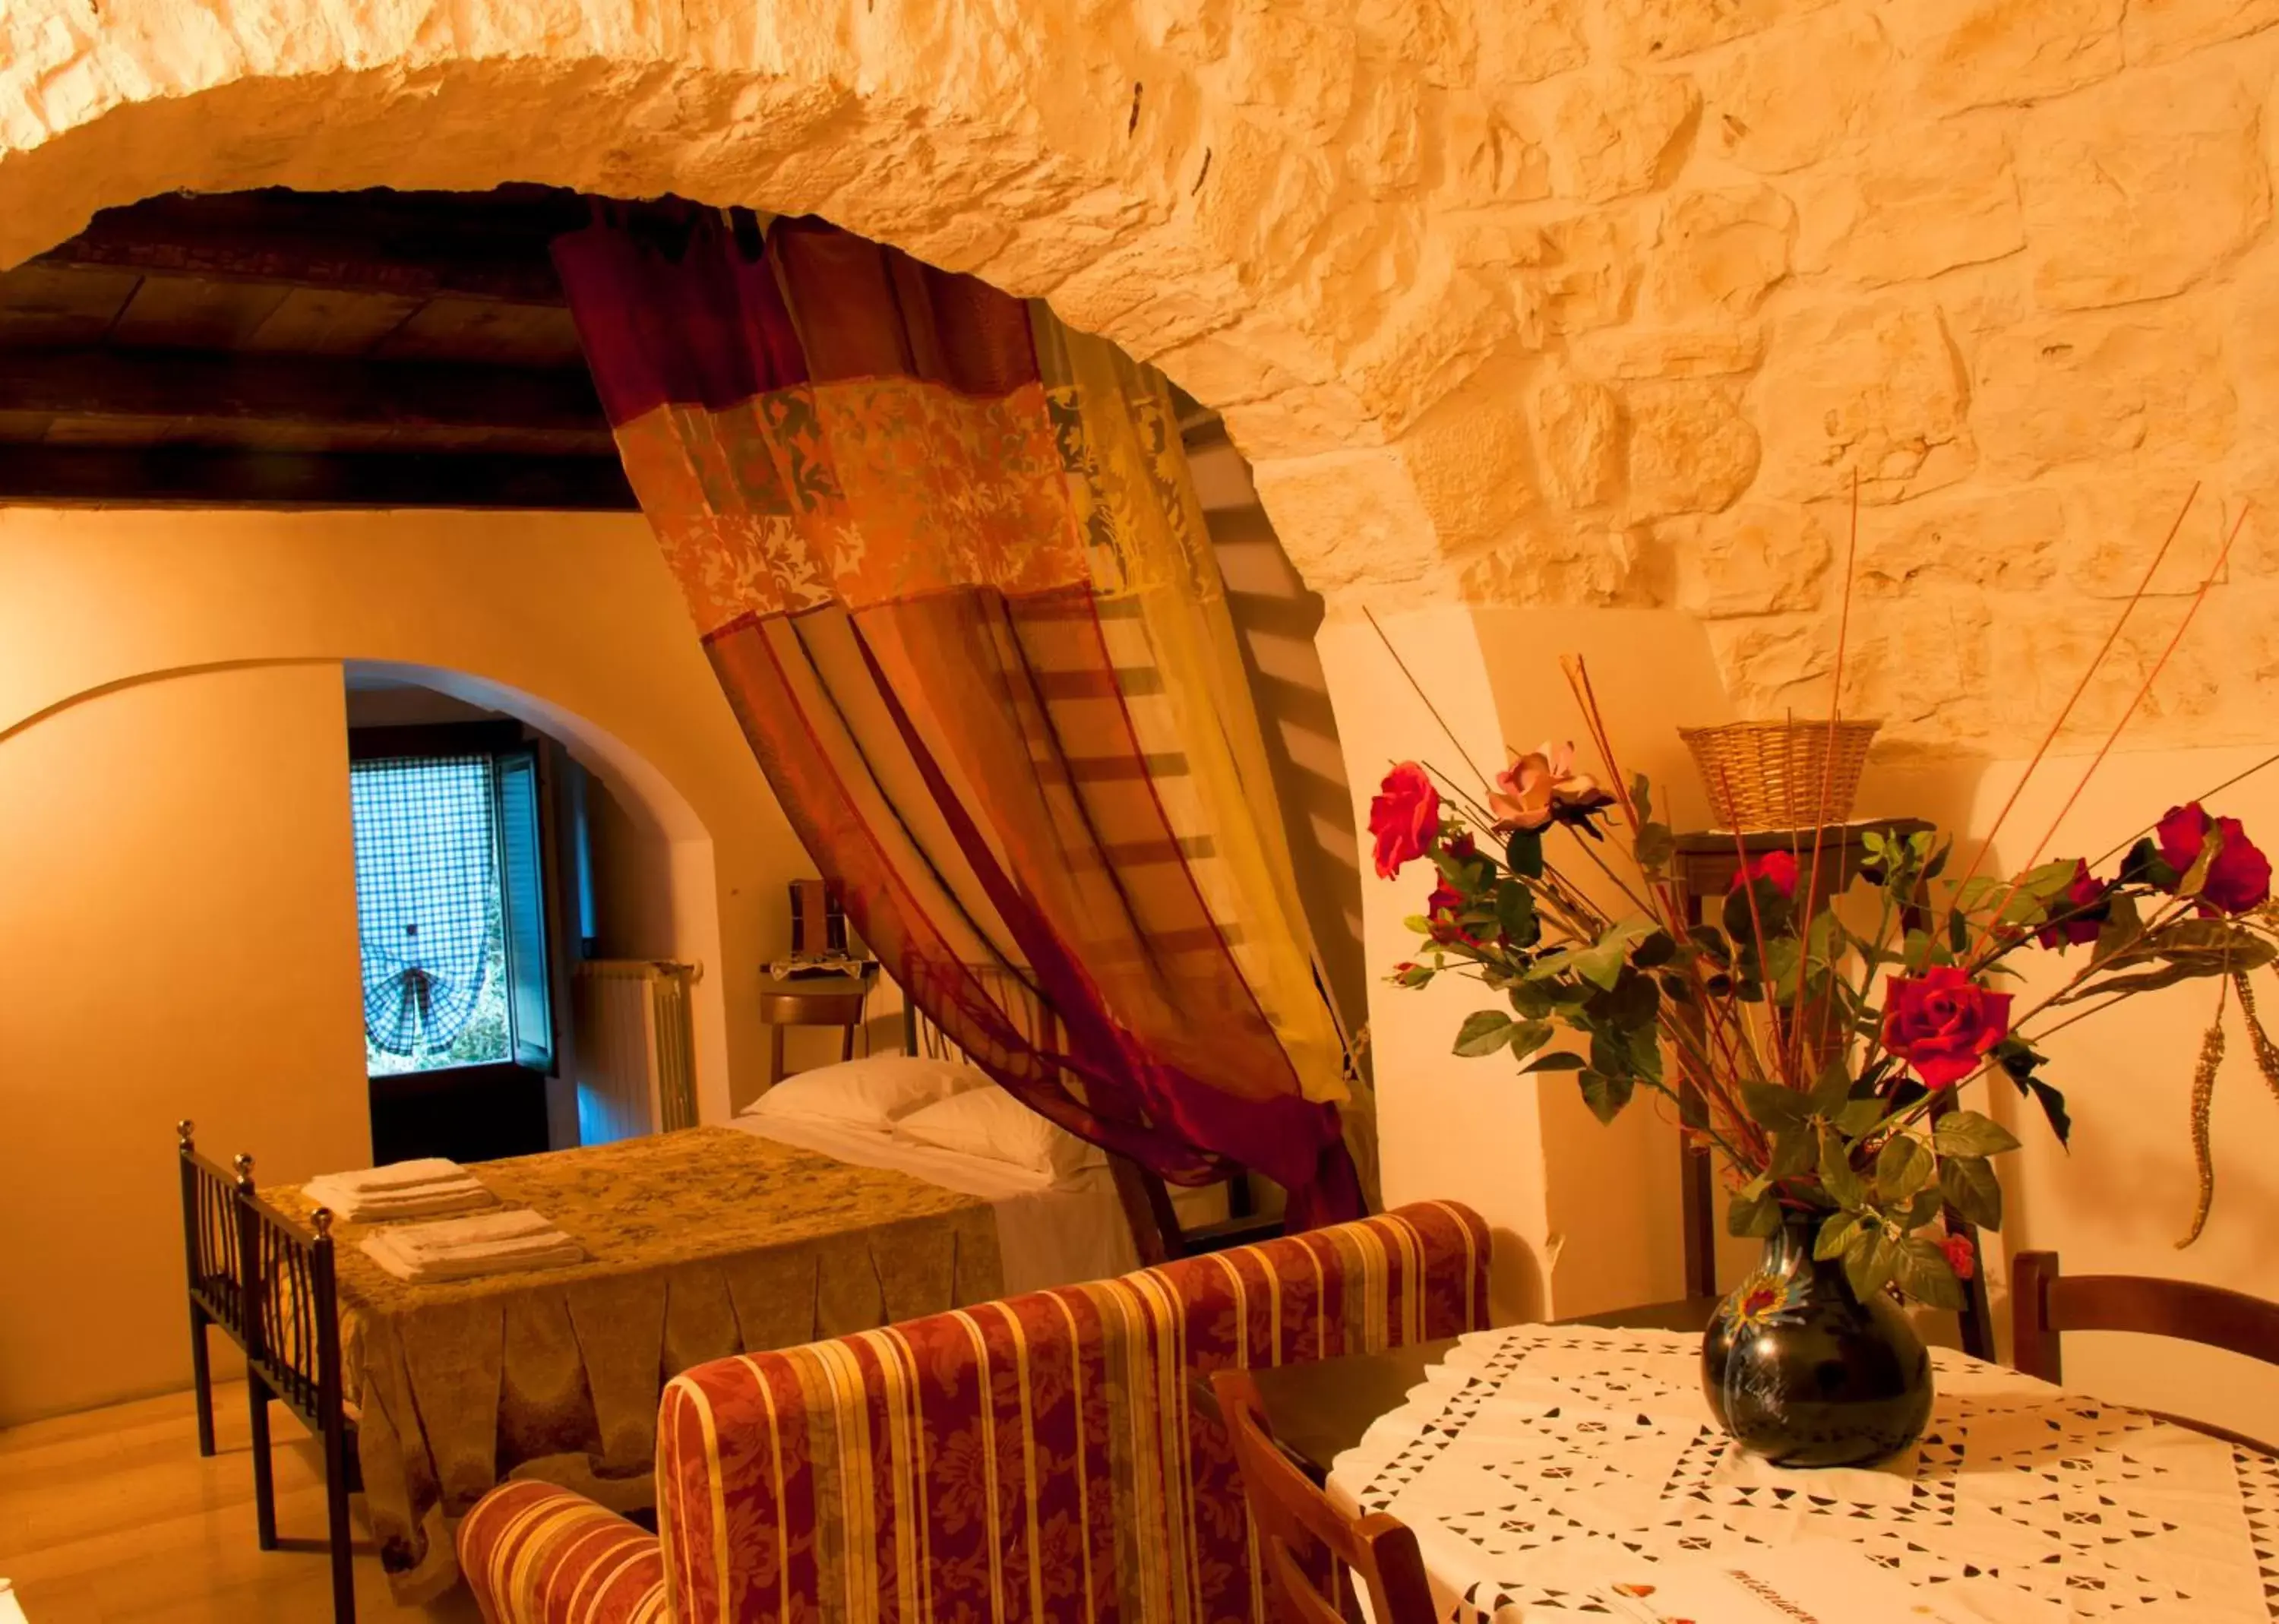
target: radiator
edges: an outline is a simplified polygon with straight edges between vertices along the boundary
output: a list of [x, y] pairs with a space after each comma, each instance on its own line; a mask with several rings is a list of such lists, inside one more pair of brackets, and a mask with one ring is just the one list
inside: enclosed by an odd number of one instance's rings
[[580, 1143], [595, 1145], [693, 1126], [697, 1122], [690, 988], [698, 973], [694, 966], [650, 961], [587, 961], [576, 967], [572, 992]]

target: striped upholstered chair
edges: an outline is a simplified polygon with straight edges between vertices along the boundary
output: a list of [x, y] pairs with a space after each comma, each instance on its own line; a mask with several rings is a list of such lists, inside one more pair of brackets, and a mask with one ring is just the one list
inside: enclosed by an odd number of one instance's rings
[[460, 1562], [491, 1624], [821, 1624], [829, 1620], [910, 1624], [1099, 1620], [1122, 1624], [1266, 1624], [1230, 1442], [1216, 1422], [1190, 1413], [1190, 1375], [1229, 1366], [1267, 1367], [1454, 1335], [1485, 1323], [1488, 1237], [1477, 1216], [1453, 1204], [1422, 1204], [1351, 1224], [1171, 1263], [1110, 1281], [1051, 1290], [792, 1349], [717, 1361], [689, 1370], [668, 1386], [658, 1419], [658, 1537], [556, 1486], [510, 1482], [484, 1498], [460, 1525]]

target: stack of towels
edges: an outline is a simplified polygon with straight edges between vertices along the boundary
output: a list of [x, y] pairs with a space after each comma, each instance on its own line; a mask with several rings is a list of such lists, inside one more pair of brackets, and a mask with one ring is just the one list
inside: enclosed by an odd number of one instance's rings
[[303, 1186], [303, 1195], [313, 1203], [328, 1208], [341, 1221], [364, 1224], [401, 1218], [435, 1217], [496, 1205], [496, 1199], [459, 1165], [447, 1159], [431, 1158], [400, 1162], [364, 1170], [320, 1176]]
[[361, 1251], [395, 1278], [422, 1283], [465, 1279], [485, 1275], [560, 1267], [584, 1261], [583, 1249], [534, 1210], [517, 1209], [442, 1222], [395, 1226], [375, 1231], [360, 1241]]

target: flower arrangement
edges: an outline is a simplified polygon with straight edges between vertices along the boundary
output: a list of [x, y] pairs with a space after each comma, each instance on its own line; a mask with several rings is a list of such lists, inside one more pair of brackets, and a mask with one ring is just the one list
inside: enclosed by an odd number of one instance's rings
[[[2279, 959], [2270, 862], [2236, 819], [2214, 815], [2197, 800], [2170, 808], [2124, 849], [2099, 859], [2039, 860], [2005, 878], [1954, 862], [1955, 844], [1932, 832], [1866, 831], [1857, 869], [1836, 873], [1820, 829], [1797, 835], [1792, 847], [1752, 855], [1740, 846], [1731, 889], [1691, 924], [1671, 874], [1674, 833], [1655, 816], [1651, 784], [1621, 774], [1584, 665], [1562, 663], [1607, 778], [1579, 771], [1572, 747], [1546, 745], [1477, 779], [1477, 793], [1412, 760], [1393, 767], [1370, 807], [1377, 873], [1389, 878], [1428, 861], [1436, 882], [1413, 928], [1422, 949], [1391, 978], [1408, 989], [1462, 974], [1498, 996], [1461, 1023], [1455, 1054], [1510, 1057], [1527, 1076], [1571, 1073], [1591, 1110], [1609, 1122], [1642, 1090], [1669, 1099], [1686, 1136], [1714, 1147], [1727, 1167], [1730, 1230], [1760, 1237], [1808, 1222], [1815, 1260], [1836, 1260], [1861, 1298], [1891, 1288], [1931, 1306], [1960, 1306], [1975, 1254], [1966, 1240], [1940, 1228], [1945, 1212], [1991, 1231], [2003, 1222], [2002, 1186], [1990, 1161], [2019, 1141], [1961, 1097], [1980, 1079], [2005, 1081], [2036, 1103], [2061, 1143], [2071, 1132], [2064, 1095], [2045, 1077], [2044, 1041], [2061, 1026], [2137, 995], [2197, 977], [2218, 982], [2218, 1019], [2203, 1050], [2194, 1113], [2202, 1191], [2188, 1244], [2206, 1222], [2210, 1195], [2206, 1118], [2227, 993], [2236, 992], [2259, 1064], [2279, 1091], [2279, 1053], [2257, 1020], [2247, 973]], [[2068, 955], [2068, 974], [2031, 1005], [2007, 984], [2030, 954]], [[2027, 770], [2037, 768], [2066, 718], [2063, 712]]]

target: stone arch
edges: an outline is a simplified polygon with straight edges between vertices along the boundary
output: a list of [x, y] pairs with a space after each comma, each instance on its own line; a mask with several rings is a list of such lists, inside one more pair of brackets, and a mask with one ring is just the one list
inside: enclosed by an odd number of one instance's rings
[[1411, 3], [1363, 19], [1158, 0], [1134, 9], [1079, 3], [993, 9], [975, 0], [794, 0], [756, 11], [707, 0], [672, 9], [610, 0], [554, 6], [497, 0], [450, 8], [338, 8], [303, 0], [246, 8], [177, 7], [150, 0], [27, 0], [0, 22], [0, 264], [12, 264], [74, 232], [95, 210], [171, 189], [414, 188], [477, 190], [510, 180], [816, 213], [1020, 295], [1049, 297], [1064, 318], [1155, 363], [1227, 419], [1302, 574], [1322, 589], [1371, 581], [1413, 582], [1487, 537], [1511, 502], [1469, 497], [1483, 456], [1522, 454], [1508, 411], [1475, 410], [1394, 451], [1393, 440], [1520, 330], [1518, 303], [1478, 266], [1503, 245], [1433, 241], [1436, 212], [1492, 200], [1518, 162], [1477, 80], [1493, 69], [1470, 22]]

